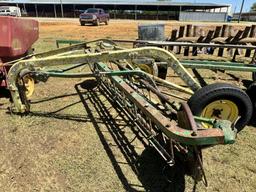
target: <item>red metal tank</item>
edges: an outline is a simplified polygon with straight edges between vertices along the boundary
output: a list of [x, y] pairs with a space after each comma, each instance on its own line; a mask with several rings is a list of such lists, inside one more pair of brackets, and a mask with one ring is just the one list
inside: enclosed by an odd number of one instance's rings
[[34, 42], [38, 39], [39, 35], [39, 31], [38, 22], [35, 20], [23, 18], [16, 17], [0, 16], [0, 98], [6, 90], [6, 85], [7, 87], [6, 77], [10, 66], [7, 67], [3, 65], [3, 63], [14, 60], [26, 55], [28, 50], [30, 49]]
[[9, 17], [1, 16], [0, 19], [0, 58], [4, 62], [15, 59], [16, 58], [25, 54], [36, 40], [38, 39], [39, 35], [39, 31], [38, 22], [35, 20], [16, 17]]

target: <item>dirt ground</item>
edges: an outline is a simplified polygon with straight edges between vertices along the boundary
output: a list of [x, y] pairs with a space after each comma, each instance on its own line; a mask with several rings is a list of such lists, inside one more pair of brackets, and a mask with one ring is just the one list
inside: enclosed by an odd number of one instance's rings
[[[97, 90], [89, 91], [82, 88], [83, 79], [63, 80], [50, 79], [46, 84], [40, 83], [36, 86], [36, 91], [31, 100], [31, 113], [25, 117], [7, 113], [10, 102], [6, 99], [0, 99], [0, 191], [83, 191], [87, 192], [100, 191], [153, 191], [160, 192], [169, 190], [169, 186], [162, 174], [164, 164], [159, 156], [151, 149], [143, 145], [145, 141], [136, 137], [129, 122], [122, 112], [114, 107], [111, 99], [107, 95], [103, 95]], [[217, 146], [204, 151], [204, 163], [209, 186], [205, 187], [202, 183], [198, 184], [197, 191], [246, 192], [256, 192], [256, 148], [255, 143], [256, 131], [253, 126], [248, 126], [238, 136], [236, 144], [225, 146]], [[40, 38], [35, 45], [36, 52], [40, 52], [54, 49], [56, 39], [91, 40], [101, 38], [124, 39], [137, 39], [137, 24], [142, 23], [150, 23], [154, 21], [111, 21], [109, 26], [102, 25], [98, 27], [90, 26], [80, 26], [78, 20], [63, 20], [59, 21], [40, 19]], [[186, 191], [193, 191], [193, 183], [191, 178], [185, 177]], [[166, 36], [172, 27], [176, 22], [166, 22]], [[222, 81], [231, 81], [230, 76], [221, 76]], [[212, 72], [203, 74], [209, 78], [216, 75]], [[247, 77], [246, 75], [237, 73], [238, 76]]]

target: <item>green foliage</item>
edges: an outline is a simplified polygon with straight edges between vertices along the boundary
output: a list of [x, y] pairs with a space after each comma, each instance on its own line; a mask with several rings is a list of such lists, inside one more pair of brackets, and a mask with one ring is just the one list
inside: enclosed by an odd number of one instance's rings
[[251, 11], [254, 12], [256, 12], [256, 2], [254, 3], [253, 4], [251, 8]]

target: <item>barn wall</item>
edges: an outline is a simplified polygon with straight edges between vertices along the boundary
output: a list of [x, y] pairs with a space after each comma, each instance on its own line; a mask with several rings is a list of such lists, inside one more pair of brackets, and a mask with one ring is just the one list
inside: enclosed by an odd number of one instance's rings
[[180, 11], [179, 20], [182, 21], [214, 21], [221, 22], [226, 21], [227, 13], [220, 13], [204, 12], [186, 12], [182, 11], [181, 13]]

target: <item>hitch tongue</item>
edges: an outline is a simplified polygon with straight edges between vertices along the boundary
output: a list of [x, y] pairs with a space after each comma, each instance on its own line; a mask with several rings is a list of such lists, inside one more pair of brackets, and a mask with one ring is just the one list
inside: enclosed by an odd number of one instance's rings
[[214, 127], [219, 128], [223, 131], [224, 137], [224, 144], [231, 144], [235, 143], [236, 136], [237, 134], [237, 130], [231, 122], [226, 120], [216, 120], [214, 124]]

